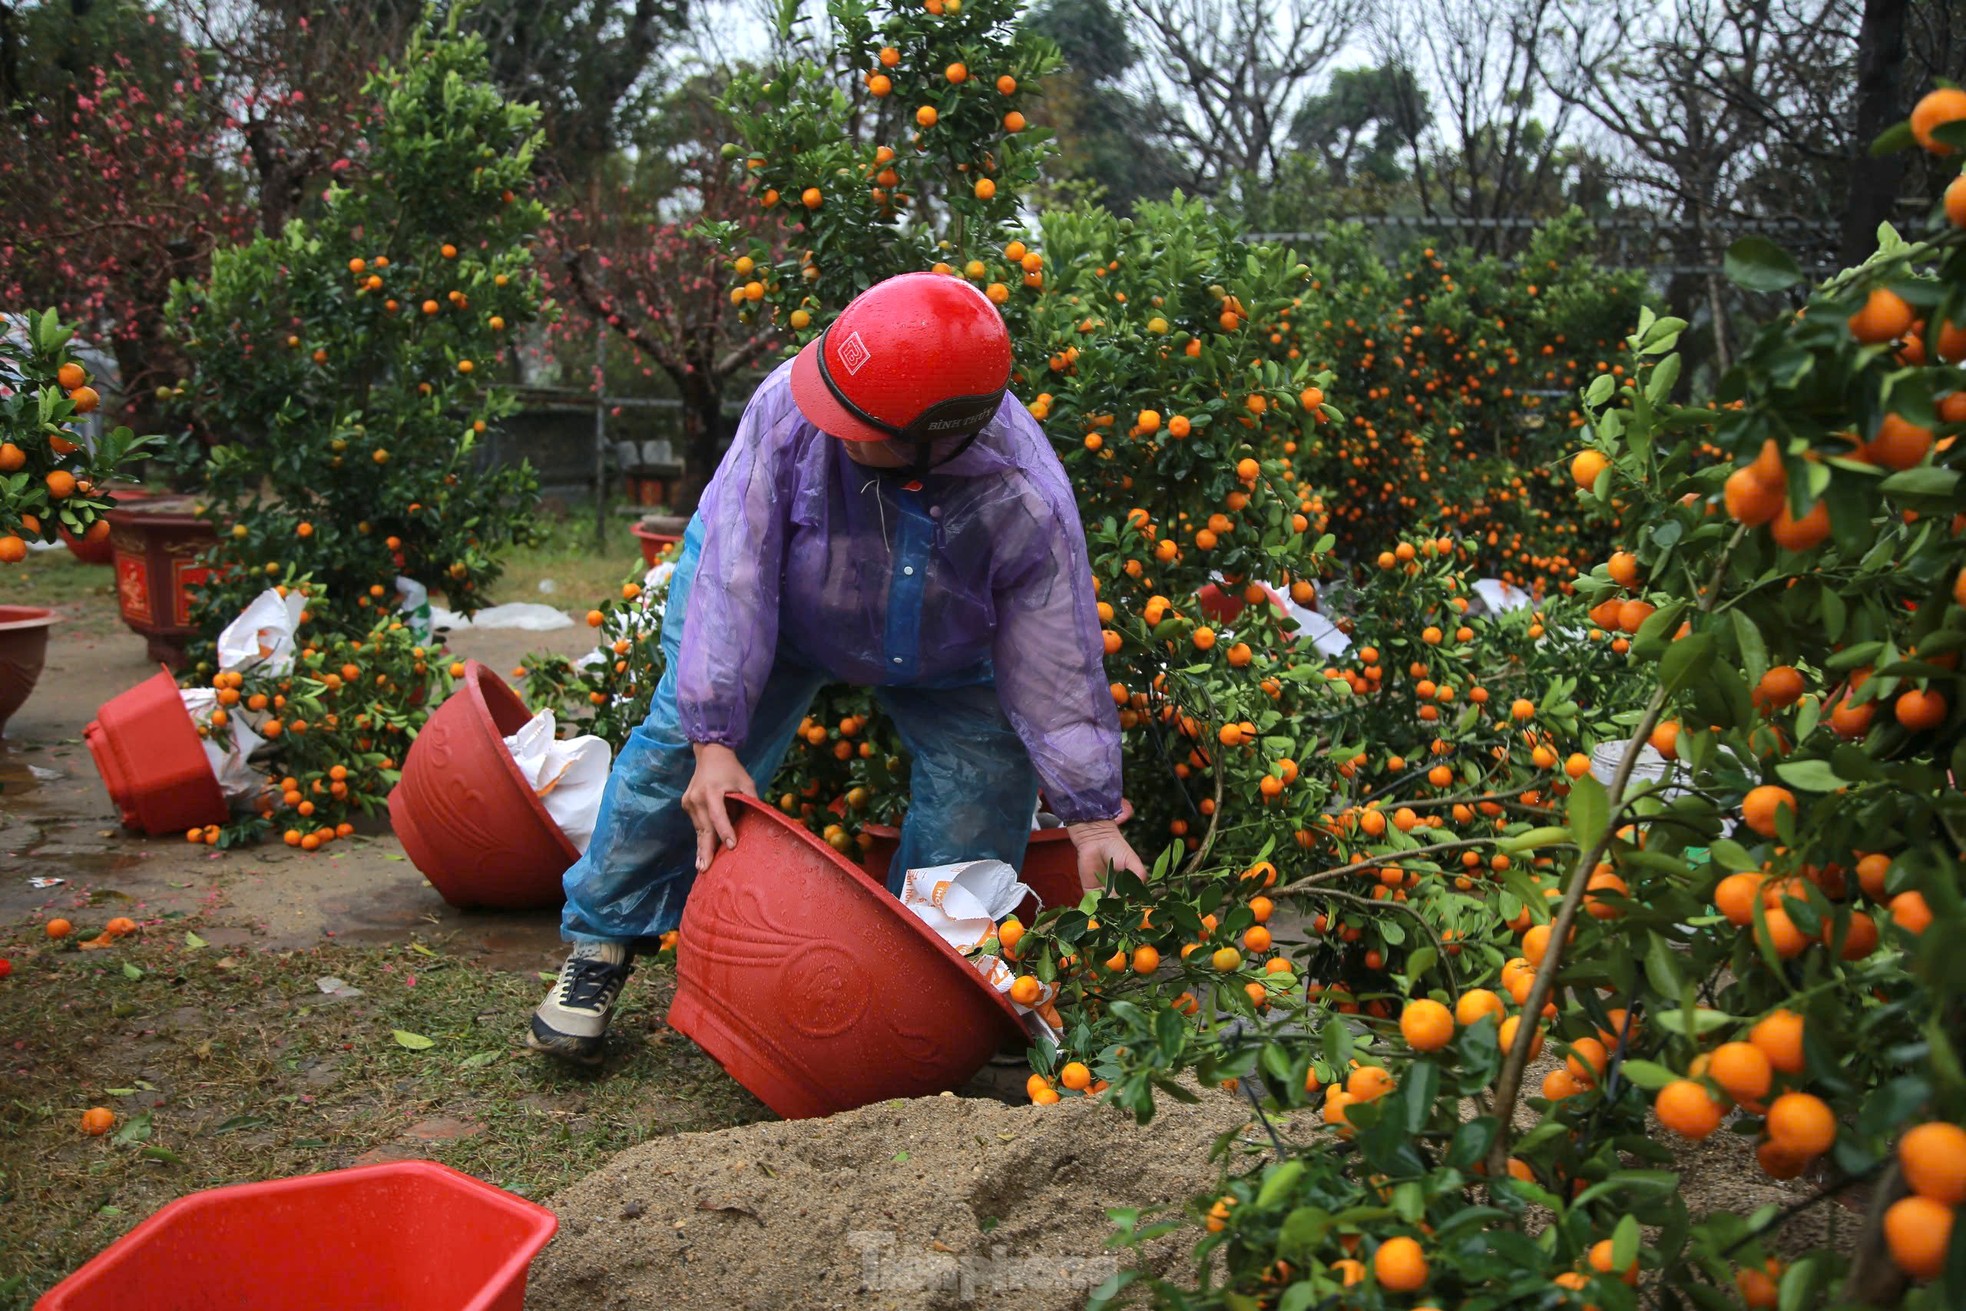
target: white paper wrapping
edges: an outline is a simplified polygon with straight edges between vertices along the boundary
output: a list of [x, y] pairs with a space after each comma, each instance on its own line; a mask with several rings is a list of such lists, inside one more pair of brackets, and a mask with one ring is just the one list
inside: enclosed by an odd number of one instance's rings
[[584, 852], [591, 838], [611, 762], [610, 748], [603, 739], [588, 734], [561, 741], [556, 738], [556, 720], [551, 710], [542, 710], [517, 732], [503, 740], [513, 759], [551, 818], [576, 848]]

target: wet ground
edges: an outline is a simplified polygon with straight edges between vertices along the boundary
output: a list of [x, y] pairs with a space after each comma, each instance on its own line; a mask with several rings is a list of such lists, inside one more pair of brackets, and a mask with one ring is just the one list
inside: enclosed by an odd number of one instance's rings
[[[418, 937], [497, 969], [533, 971], [558, 965], [555, 912], [515, 914], [455, 911], [417, 874], [380, 818], [355, 838], [322, 853], [305, 853], [273, 843], [225, 852], [123, 832], [82, 739], [83, 728], [104, 701], [154, 673], [140, 638], [119, 623], [108, 584], [109, 571], [39, 560], [29, 603], [52, 604], [63, 618], [52, 630], [46, 667], [33, 694], [7, 725], [0, 746], [0, 924], [39, 920], [87, 905], [117, 902], [137, 919], [175, 913], [199, 913], [207, 939], [220, 946], [285, 950], [329, 943], [392, 944]], [[545, 633], [465, 630], [451, 640], [453, 651], [507, 671], [533, 650], [580, 653], [591, 645], [584, 626]], [[36, 888], [30, 879], [63, 879], [58, 886]]]

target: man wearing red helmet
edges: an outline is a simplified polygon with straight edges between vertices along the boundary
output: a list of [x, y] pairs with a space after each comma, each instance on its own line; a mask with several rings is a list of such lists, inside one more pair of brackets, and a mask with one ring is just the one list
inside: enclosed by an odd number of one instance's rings
[[906, 870], [986, 857], [1021, 866], [1038, 796], [1068, 827], [1088, 888], [1114, 867], [1143, 872], [1117, 827], [1121, 794], [1119, 737], [1081, 523], [1063, 470], [1039, 426], [1008, 391], [1012, 348], [1000, 314], [980, 291], [958, 278], [924, 272], [889, 279], [859, 296], [826, 331], [760, 385], [687, 533], [671, 584], [661, 641], [667, 665], [648, 714], [616, 759], [588, 850], [566, 874], [563, 935], [576, 946], [531, 1023], [528, 1045], [569, 1059], [595, 1063], [636, 946], [676, 927], [695, 874], [735, 841], [726, 797], [767, 787], [816, 691], [832, 681], [873, 688], [911, 755], [910, 805], [888, 881], [896, 891]]

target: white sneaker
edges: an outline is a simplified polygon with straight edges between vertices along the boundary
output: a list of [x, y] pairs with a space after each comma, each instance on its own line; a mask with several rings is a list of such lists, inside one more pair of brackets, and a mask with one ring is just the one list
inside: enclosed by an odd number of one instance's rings
[[626, 943], [581, 942], [575, 946], [547, 995], [531, 1019], [526, 1046], [556, 1057], [584, 1064], [598, 1064], [602, 1059], [606, 1031], [623, 985], [634, 970]]

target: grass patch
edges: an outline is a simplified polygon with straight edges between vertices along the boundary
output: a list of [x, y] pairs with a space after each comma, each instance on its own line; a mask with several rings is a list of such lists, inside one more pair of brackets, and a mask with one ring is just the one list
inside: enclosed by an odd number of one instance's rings
[[66, 549], [31, 552], [21, 564], [8, 566], [5, 603], [56, 608], [63, 612], [61, 627], [63, 635], [97, 638], [123, 630], [116, 601], [114, 571], [108, 565], [86, 565]]
[[[541, 516], [545, 539], [535, 546], [514, 549], [504, 554], [505, 573], [494, 587], [497, 602], [541, 602], [572, 612], [583, 613], [604, 596], [614, 594], [624, 580], [642, 571], [640, 545], [631, 530], [635, 519], [611, 514], [606, 521], [604, 539], [596, 545], [591, 507], [584, 511], [576, 507], [563, 516]], [[554, 589], [549, 593], [540, 592], [540, 582], [551, 579]]]
[[[0, 1229], [0, 1307], [26, 1307], [40, 1293], [168, 1200], [207, 1187], [343, 1167], [371, 1151], [431, 1157], [522, 1194], [540, 1198], [597, 1167], [607, 1156], [647, 1138], [766, 1119], [769, 1113], [688, 1041], [662, 1024], [674, 980], [667, 964], [645, 963], [627, 992], [602, 1071], [571, 1070], [523, 1050], [522, 1025], [545, 985], [531, 974], [498, 973], [419, 944], [379, 949], [331, 946], [300, 952], [222, 954], [219, 948], [188, 946], [183, 920], [125, 947], [85, 953], [7, 943], [14, 973], [0, 985], [0, 1198], [10, 1222]], [[118, 1124], [103, 1138], [81, 1133], [80, 1116], [91, 1105], [113, 1109]], [[364, 995], [332, 998], [316, 982], [335, 976]]]

